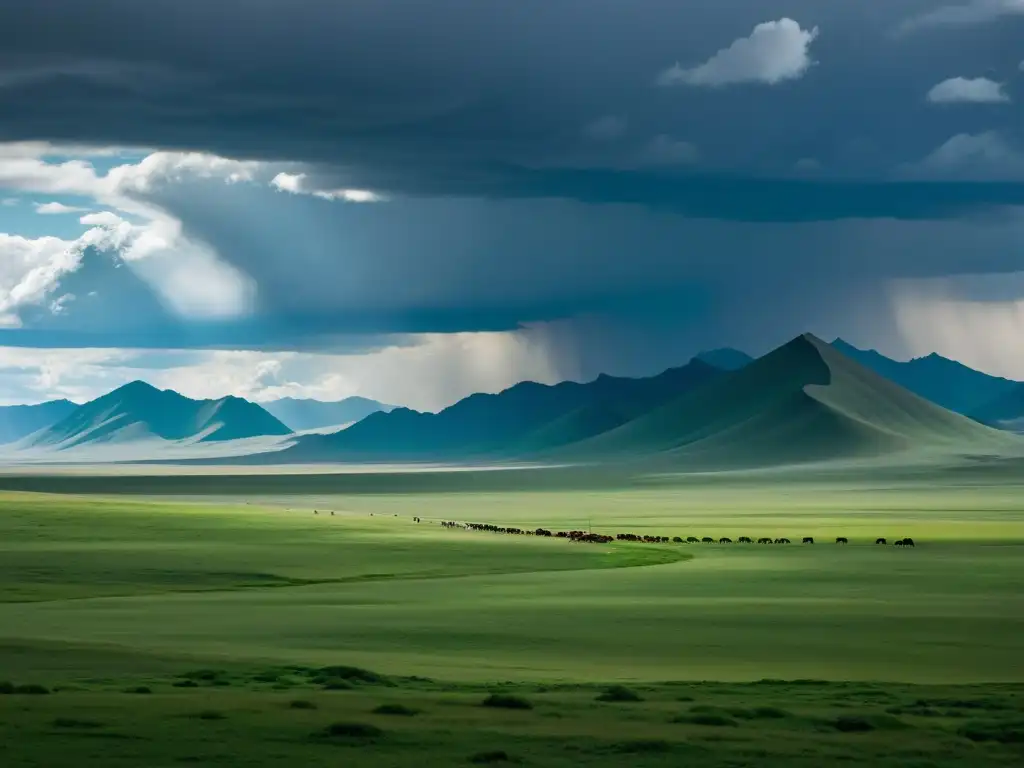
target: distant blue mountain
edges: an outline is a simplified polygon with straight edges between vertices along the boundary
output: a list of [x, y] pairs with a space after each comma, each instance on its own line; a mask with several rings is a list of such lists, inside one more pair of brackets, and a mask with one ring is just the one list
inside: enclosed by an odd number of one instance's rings
[[65, 399], [60, 399], [33, 405], [21, 405], [0, 407], [0, 444], [12, 443], [50, 426], [65, 418], [78, 408], [77, 404]]
[[292, 447], [274, 456], [284, 461], [403, 459], [455, 459], [540, 450], [583, 439], [621, 424], [696, 387], [728, 374], [696, 358], [687, 364], [648, 378], [625, 378], [602, 375], [587, 384], [569, 381], [551, 385], [525, 381], [497, 394], [474, 394], [437, 413], [423, 413], [404, 408], [371, 414], [358, 423], [332, 435], [305, 435]]
[[1018, 382], [986, 374], [970, 368], [956, 361], [945, 358], [935, 353], [903, 362], [891, 359], [874, 350], [861, 350], [838, 337], [832, 344], [840, 352], [918, 395], [957, 413], [972, 415], [1018, 386]]
[[75, 408], [71, 413], [32, 438], [32, 446], [50, 446], [63, 449], [86, 444], [118, 442], [157, 438], [167, 440], [220, 441], [259, 436], [291, 434], [291, 430], [260, 407], [244, 399], [229, 396], [215, 400], [191, 400], [172, 390], [160, 390], [142, 381], [135, 381]]

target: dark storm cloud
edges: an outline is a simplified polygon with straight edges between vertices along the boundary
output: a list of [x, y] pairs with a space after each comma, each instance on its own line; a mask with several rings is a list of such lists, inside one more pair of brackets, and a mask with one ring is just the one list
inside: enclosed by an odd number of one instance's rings
[[[210, 150], [225, 155], [308, 161], [351, 186], [414, 195], [566, 197], [593, 202], [634, 202], [714, 218], [787, 221], [852, 217], [944, 217], [986, 206], [1022, 203], [1020, 189], [1008, 184], [926, 184], [892, 187], [883, 184], [901, 164], [917, 161], [956, 134], [1000, 131], [1019, 141], [1021, 89], [1010, 84], [1014, 101], [1000, 110], [937, 110], [924, 102], [928, 89], [949, 76], [1014, 77], [1019, 59], [1020, 17], [963, 28], [923, 29], [912, 35], [893, 36], [900, 24], [942, 5], [922, 0], [858, 3], [835, 0], [735, 0], [712, 3], [671, 0], [526, 0], [519, 2], [472, 0], [340, 2], [333, 0], [18, 0], [0, 5], [0, 135], [8, 139], [42, 139]], [[787, 17], [820, 33], [809, 48], [814, 64], [803, 77], [773, 84], [658, 88], [655, 77], [674, 63], [693, 68], [764, 22]], [[656, 135], [693, 145], [700, 159], [691, 169], [669, 173], [637, 164]], [[605, 141], [586, 141], [585, 128], [607, 114], [623, 116], [622, 134]], [[800, 160], [815, 159], [827, 180], [788, 181]]]

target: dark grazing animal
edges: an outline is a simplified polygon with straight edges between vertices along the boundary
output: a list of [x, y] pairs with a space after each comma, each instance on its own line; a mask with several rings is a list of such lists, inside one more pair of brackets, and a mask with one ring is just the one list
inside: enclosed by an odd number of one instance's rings
[[836, 539], [836, 543], [839, 544], [848, 544], [848, 539], [845, 537], [837, 537]]
[[812, 537], [804, 537], [802, 541], [802, 543], [807, 544], [814, 544], [814, 538]]
[[875, 541], [876, 545], [885, 545], [888, 543], [887, 542], [886, 538], [879, 538]]
[[729, 544], [733, 543], [731, 538], [725, 537], [721, 537], [723, 538], [720, 538], [718, 543], [723, 544]]

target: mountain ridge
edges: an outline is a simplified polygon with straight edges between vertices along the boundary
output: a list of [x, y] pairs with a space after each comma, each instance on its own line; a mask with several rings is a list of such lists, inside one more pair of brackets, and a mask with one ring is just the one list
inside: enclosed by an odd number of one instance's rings
[[908, 361], [897, 361], [874, 350], [863, 350], [840, 338], [836, 338], [831, 345], [842, 353], [911, 391], [943, 407], [968, 416], [1000, 397], [1020, 382], [989, 375], [971, 368], [957, 361], [946, 358], [934, 352]]
[[146, 439], [212, 441], [223, 441], [263, 435], [287, 435], [292, 431], [257, 405], [241, 398], [228, 396], [214, 400], [192, 400], [172, 390], [162, 390], [137, 379], [79, 406], [65, 417], [34, 436], [30, 447], [47, 447], [65, 449], [93, 443], [122, 442]]

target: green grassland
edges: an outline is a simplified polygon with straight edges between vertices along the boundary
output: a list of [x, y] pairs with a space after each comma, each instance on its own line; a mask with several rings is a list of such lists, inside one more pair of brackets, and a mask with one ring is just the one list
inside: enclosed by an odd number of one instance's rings
[[[884, 766], [1019, 765], [1024, 728], [1024, 502], [1015, 471], [904, 471], [900, 474], [812, 473], [793, 483], [778, 473], [594, 482], [587, 493], [571, 478], [509, 492], [515, 472], [393, 477], [291, 475], [274, 477], [36, 477], [33, 482], [65, 494], [8, 492], [0, 497], [0, 681], [47, 686], [50, 694], [0, 693], [0, 765], [455, 765], [494, 751], [529, 765], [820, 765], [825, 759]], [[677, 536], [816, 537], [814, 546], [588, 544], [440, 528], [443, 519]], [[528, 711], [480, 707], [482, 697], [497, 689], [532, 702]], [[382, 673], [387, 680], [344, 680], [316, 669], [348, 664]], [[596, 702], [601, 687], [618, 682], [630, 686], [643, 702]], [[331, 723], [369, 724], [382, 733], [326, 735]], [[877, 536], [916, 538], [912, 551], [874, 545]], [[416, 716], [372, 713], [389, 702], [420, 711]], [[181, 674], [215, 669], [186, 688]], [[25, 479], [0, 478], [0, 487], [25, 488]], [[154, 495], [175, 482], [174, 499]]]

